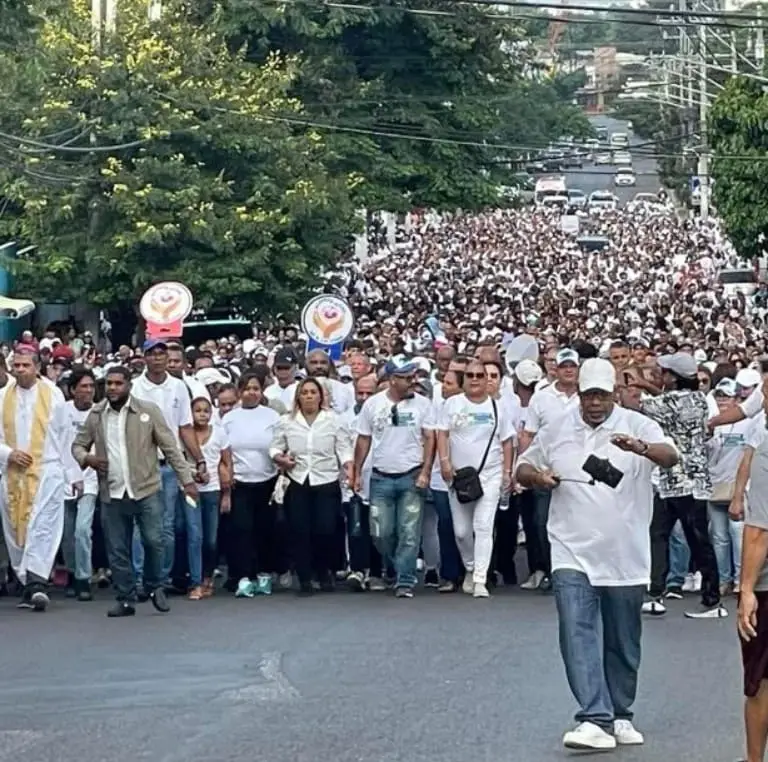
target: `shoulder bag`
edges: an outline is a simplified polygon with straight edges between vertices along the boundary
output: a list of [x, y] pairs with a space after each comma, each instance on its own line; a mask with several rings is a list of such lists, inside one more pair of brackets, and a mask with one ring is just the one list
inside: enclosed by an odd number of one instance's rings
[[494, 425], [480, 465], [477, 470], [472, 466], [467, 466], [459, 469], [455, 472], [452, 487], [459, 503], [464, 504], [474, 502], [483, 497], [484, 493], [480, 479], [480, 475], [485, 465], [493, 439], [497, 430], [498, 416], [496, 401], [491, 397], [494, 417]]

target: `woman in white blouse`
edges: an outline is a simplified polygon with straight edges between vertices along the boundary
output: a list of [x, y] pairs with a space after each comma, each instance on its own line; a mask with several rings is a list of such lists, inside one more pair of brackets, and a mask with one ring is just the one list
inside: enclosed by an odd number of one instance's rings
[[253, 597], [256, 593], [267, 594], [271, 593], [271, 572], [275, 570], [275, 549], [276, 506], [271, 499], [277, 478], [278, 470], [270, 455], [270, 445], [279, 422], [279, 414], [262, 403], [263, 388], [258, 375], [248, 371], [241, 376], [238, 383], [240, 405], [229, 412], [222, 419], [221, 423], [230, 446], [233, 469], [233, 475], [230, 522], [230, 536], [228, 544], [228, 565], [230, 582], [237, 580], [236, 597]]
[[[467, 573], [462, 588], [464, 592], [479, 598], [488, 597], [487, 578], [493, 547], [493, 532], [494, 520], [502, 489], [508, 489], [513, 458], [514, 424], [505, 406], [495, 401], [488, 393], [487, 371], [483, 363], [472, 360], [465, 372], [465, 393], [446, 400], [441, 409], [437, 423], [437, 447], [441, 473], [449, 487], [457, 470], [471, 466], [478, 470], [483, 494], [478, 500], [463, 504], [459, 502], [453, 489], [448, 492], [458, 548]], [[487, 448], [487, 457], [482, 461]]]
[[313, 573], [324, 590], [333, 589], [333, 577], [331, 573], [336, 561], [335, 535], [341, 508], [341, 494], [339, 478], [339, 465], [343, 466], [351, 483], [352, 452], [350, 436], [339, 416], [325, 405], [325, 389], [315, 378], [306, 378], [297, 387], [293, 412], [282, 417], [273, 438], [269, 453], [276, 464], [287, 473], [289, 480], [284, 502], [292, 537], [292, 558], [302, 594], [311, 594]]

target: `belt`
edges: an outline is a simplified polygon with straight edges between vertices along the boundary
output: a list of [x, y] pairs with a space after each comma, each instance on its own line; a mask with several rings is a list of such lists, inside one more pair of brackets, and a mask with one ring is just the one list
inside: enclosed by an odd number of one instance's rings
[[384, 472], [374, 467], [372, 470], [373, 474], [381, 477], [388, 478], [396, 479], [405, 476], [411, 475], [418, 471], [422, 469], [422, 465], [419, 465], [409, 470], [404, 472], [394, 473]]

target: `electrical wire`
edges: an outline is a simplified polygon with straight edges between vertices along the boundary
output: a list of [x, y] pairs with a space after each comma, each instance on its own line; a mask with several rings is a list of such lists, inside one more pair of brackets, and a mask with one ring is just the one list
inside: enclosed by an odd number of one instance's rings
[[0, 139], [16, 142], [25, 145], [46, 149], [46, 151], [55, 152], [60, 151], [66, 153], [83, 153], [87, 154], [101, 152], [113, 152], [143, 146], [151, 141], [148, 139], [141, 139], [120, 144], [101, 146], [97, 145], [93, 145], [86, 147], [78, 147], [48, 143], [29, 138], [25, 138], [2, 132], [0, 132]]

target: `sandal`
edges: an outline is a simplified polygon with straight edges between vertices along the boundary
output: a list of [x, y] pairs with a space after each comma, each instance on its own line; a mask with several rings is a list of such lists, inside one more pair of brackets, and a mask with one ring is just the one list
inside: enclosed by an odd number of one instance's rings
[[188, 594], [188, 599], [198, 601], [196, 600], [201, 600], [204, 596], [204, 591], [201, 586], [197, 586], [192, 589]]
[[214, 585], [212, 579], [204, 579], [202, 587], [202, 594], [204, 598], [208, 598], [213, 596], [215, 591]]

